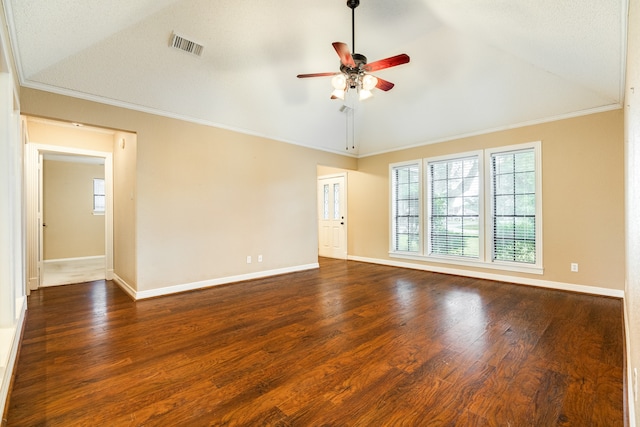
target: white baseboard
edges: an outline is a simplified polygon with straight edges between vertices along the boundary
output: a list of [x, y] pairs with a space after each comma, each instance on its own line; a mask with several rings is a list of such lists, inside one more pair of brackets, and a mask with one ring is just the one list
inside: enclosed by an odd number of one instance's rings
[[351, 260], [376, 264], [434, 272], [462, 276], [526, 285], [546, 288], [560, 290], [620, 298], [624, 298], [624, 290], [620, 290], [598, 287], [536, 279], [475, 271], [461, 269], [420, 264], [400, 261], [354, 256], [349, 256], [348, 259]]
[[0, 335], [0, 346], [7, 346], [7, 353], [0, 356], [7, 361], [5, 366], [0, 365], [0, 409], [4, 410], [8, 398], [9, 390], [19, 348], [20, 348], [20, 341], [25, 321], [25, 315], [27, 307], [27, 298], [25, 297], [18, 309], [18, 317], [14, 328], [7, 329], [3, 329]]
[[284, 274], [319, 268], [319, 262], [309, 264], [257, 272], [208, 280], [176, 285], [143, 291], [137, 291], [118, 276], [114, 274], [114, 281], [129, 295], [135, 300], [143, 299], [167, 295], [232, 283]]
[[126, 293], [134, 300], [136, 300], [136, 290], [124, 280], [116, 274], [114, 272], [112, 280]]
[[104, 259], [106, 255], [97, 255], [97, 256], [75, 257], [68, 258], [52, 259], [43, 260], [43, 262], [48, 264], [52, 263], [67, 262], [71, 262], [89, 260], [100, 259]]

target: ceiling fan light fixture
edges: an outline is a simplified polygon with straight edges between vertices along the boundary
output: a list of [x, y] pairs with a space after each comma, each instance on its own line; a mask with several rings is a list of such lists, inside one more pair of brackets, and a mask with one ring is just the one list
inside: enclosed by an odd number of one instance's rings
[[336, 90], [340, 90], [344, 91], [346, 87], [347, 80], [345, 75], [343, 74], [336, 74], [332, 79], [332, 85]]
[[341, 89], [334, 89], [331, 95], [331, 99], [340, 99], [344, 100], [345, 96], [345, 90]]
[[378, 83], [378, 79], [374, 76], [369, 74], [367, 74], [362, 77], [362, 90], [371, 92], [370, 91], [375, 88]]
[[373, 95], [371, 91], [370, 90], [362, 89], [359, 92], [359, 100], [362, 101], [371, 98]]
[[408, 55], [402, 54], [368, 63], [366, 56], [355, 52], [355, 11], [361, 0], [346, 0], [347, 5], [351, 10], [352, 19], [351, 26], [353, 52], [345, 43], [333, 41], [332, 45], [340, 60], [339, 72], [328, 72], [305, 74], [298, 74], [296, 78], [327, 77], [332, 76], [332, 82], [333, 90], [331, 94], [331, 99], [342, 99], [341, 112], [347, 112], [347, 139], [352, 141], [351, 147], [355, 148], [353, 127], [354, 111], [359, 102], [372, 97], [374, 88], [389, 92], [395, 85], [383, 79], [379, 79], [367, 73], [375, 72], [408, 63], [410, 59]]

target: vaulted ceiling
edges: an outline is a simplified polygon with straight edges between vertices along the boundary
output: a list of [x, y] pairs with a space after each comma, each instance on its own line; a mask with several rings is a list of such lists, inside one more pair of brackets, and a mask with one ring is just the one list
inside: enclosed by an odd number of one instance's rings
[[[617, 108], [623, 104], [627, 14], [627, 0], [362, 0], [355, 12], [355, 50], [373, 61], [406, 52], [412, 60], [407, 64], [374, 73], [396, 84], [388, 93], [376, 89], [374, 98], [358, 103], [354, 118], [356, 150], [346, 150], [346, 115], [341, 110], [341, 100], [330, 100], [331, 78], [296, 79], [296, 74], [338, 71], [340, 61], [330, 43], [341, 40], [351, 46], [351, 11], [344, 0], [4, 0], [21, 85], [221, 127], [339, 153], [365, 155], [450, 139], [455, 137]], [[169, 47], [173, 32], [205, 46], [200, 57]]]

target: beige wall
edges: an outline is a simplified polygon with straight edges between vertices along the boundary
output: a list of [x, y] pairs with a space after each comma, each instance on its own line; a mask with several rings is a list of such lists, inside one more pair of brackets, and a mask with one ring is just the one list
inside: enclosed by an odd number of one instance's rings
[[121, 279], [132, 285], [136, 284], [137, 264], [136, 249], [136, 173], [137, 151], [137, 136], [131, 133], [123, 132], [117, 132], [114, 136], [113, 163], [113, 186], [114, 200], [113, 204], [114, 252], [114, 270]]
[[[489, 270], [494, 274], [529, 277], [542, 280], [623, 290], [624, 286], [624, 225], [623, 110], [607, 112], [477, 136], [359, 159], [358, 172], [349, 173], [349, 254], [362, 257], [389, 260], [389, 164], [397, 162], [468, 151], [542, 140], [543, 214], [543, 248], [544, 274], [540, 276]], [[570, 273], [571, 262], [579, 263], [579, 273]], [[440, 264], [443, 268], [452, 266]]]
[[[640, 0], [630, 0], [627, 66], [625, 100], [625, 121], [627, 204], [627, 268], [625, 297], [627, 320], [626, 325], [629, 338], [627, 349], [630, 357], [626, 364], [632, 373], [634, 368], [640, 370]], [[640, 404], [632, 398], [630, 403], [635, 411], [636, 424], [640, 427]]]
[[[76, 121], [116, 129], [124, 129], [137, 133], [135, 185], [134, 189], [135, 207], [129, 205], [127, 212], [135, 211], [135, 237], [116, 234], [115, 243], [121, 238], [133, 239], [135, 246], [135, 282], [129, 285], [140, 291], [258, 272], [307, 265], [317, 262], [316, 187], [317, 165], [355, 169], [356, 159], [215, 128], [24, 88], [21, 94], [22, 113], [56, 119]], [[254, 262], [258, 254], [264, 255], [262, 264]], [[245, 262], [249, 254], [255, 259], [251, 265]], [[120, 275], [120, 267], [116, 264], [116, 274]]]
[[62, 161], [45, 160], [43, 167], [43, 221], [46, 225], [43, 233], [44, 243], [43, 248], [45, 260], [98, 256], [105, 255], [105, 215], [93, 215], [93, 178], [104, 178], [104, 165]]
[[28, 117], [27, 122], [28, 126], [29, 142], [41, 144], [103, 152], [112, 152], [113, 148], [114, 131], [100, 130], [73, 126], [69, 124], [51, 122], [51, 121]]
[[317, 172], [318, 176], [330, 175], [343, 173], [347, 172], [347, 170], [320, 165], [319, 165], [317, 169]]

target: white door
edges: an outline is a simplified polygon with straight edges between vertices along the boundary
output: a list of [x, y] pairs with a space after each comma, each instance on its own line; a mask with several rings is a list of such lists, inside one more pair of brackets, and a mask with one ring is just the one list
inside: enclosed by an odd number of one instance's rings
[[319, 255], [325, 257], [347, 259], [347, 250], [346, 191], [346, 175], [333, 175], [325, 177], [319, 177], [318, 182], [318, 207]]

